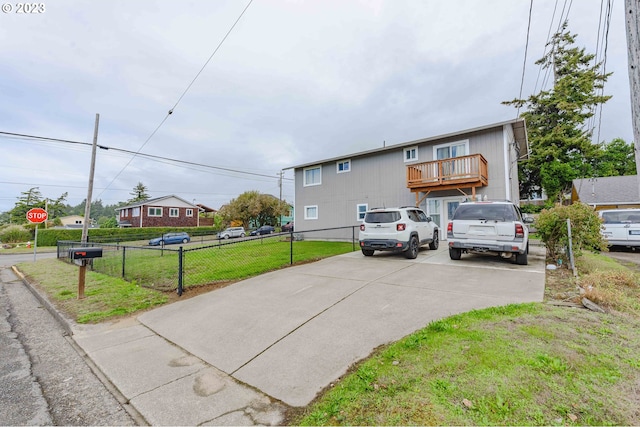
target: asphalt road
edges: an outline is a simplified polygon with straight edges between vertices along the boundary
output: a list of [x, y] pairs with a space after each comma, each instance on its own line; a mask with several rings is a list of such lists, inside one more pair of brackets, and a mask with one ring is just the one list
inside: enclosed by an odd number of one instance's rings
[[1, 255], [0, 263], [0, 425], [136, 425], [135, 421], [91, 370], [63, 329], [20, 280], [16, 277], [8, 266], [13, 263], [30, 260], [22, 255]]

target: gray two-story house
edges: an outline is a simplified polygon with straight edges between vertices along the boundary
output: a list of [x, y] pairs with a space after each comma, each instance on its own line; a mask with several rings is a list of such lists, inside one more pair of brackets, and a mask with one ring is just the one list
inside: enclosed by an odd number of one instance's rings
[[444, 135], [417, 140], [357, 153], [294, 166], [295, 178], [295, 223], [296, 231], [355, 225], [362, 220], [367, 209], [377, 207], [420, 206], [442, 228], [446, 227], [447, 222], [459, 204], [465, 200], [489, 199], [494, 200], [508, 200], [519, 203], [518, 161], [527, 158], [528, 148], [525, 123], [522, 118], [503, 122]]

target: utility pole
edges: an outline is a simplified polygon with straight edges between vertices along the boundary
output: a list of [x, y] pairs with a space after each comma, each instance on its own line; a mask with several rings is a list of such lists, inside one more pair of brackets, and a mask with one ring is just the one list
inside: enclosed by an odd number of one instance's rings
[[[92, 152], [87, 195], [85, 206], [85, 210], [82, 233], [81, 242], [86, 245], [88, 239], [88, 228], [90, 220], [92, 195], [95, 167], [95, 162], [97, 145], [97, 141], [99, 122], [99, 114], [96, 114]], [[78, 294], [77, 298], [82, 299], [85, 297], [84, 292], [85, 288], [86, 266], [87, 261], [83, 259], [79, 269]]]
[[634, 140], [634, 146], [637, 174], [640, 178], [640, 25], [639, 21], [640, 17], [640, 0], [625, 0], [626, 27], [627, 33], [629, 72], [631, 103], [632, 121]]

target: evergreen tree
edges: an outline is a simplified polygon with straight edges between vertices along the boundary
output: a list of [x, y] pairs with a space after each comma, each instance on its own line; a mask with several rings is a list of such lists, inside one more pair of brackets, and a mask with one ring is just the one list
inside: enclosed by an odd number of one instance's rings
[[129, 204], [148, 200], [150, 197], [147, 192], [148, 190], [146, 186], [140, 181], [134, 188], [132, 192], [128, 193], [133, 197], [126, 202]]
[[518, 107], [526, 107], [527, 111], [521, 114], [526, 120], [530, 152], [529, 159], [521, 163], [519, 172], [521, 197], [526, 198], [543, 188], [551, 200], [559, 198], [570, 189], [572, 180], [581, 177], [591, 177], [595, 174], [594, 165], [598, 152], [598, 146], [591, 142], [592, 129], [586, 128], [587, 120], [593, 115], [597, 105], [604, 103], [612, 97], [598, 94], [611, 73], [606, 74], [600, 73], [601, 63], [593, 63], [594, 55], [574, 46], [577, 35], [571, 34], [567, 29], [569, 22], [565, 21], [559, 32], [555, 34], [549, 44], [551, 48], [549, 52], [535, 63], [553, 72], [555, 86], [550, 90], [541, 92], [526, 99], [516, 99], [502, 103]]

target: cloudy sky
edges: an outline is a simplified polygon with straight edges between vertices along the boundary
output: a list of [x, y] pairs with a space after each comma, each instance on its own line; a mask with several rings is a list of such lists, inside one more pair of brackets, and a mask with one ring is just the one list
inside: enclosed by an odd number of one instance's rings
[[[97, 150], [93, 198], [111, 204], [129, 199], [133, 186], [142, 181], [153, 198], [169, 194], [217, 208], [248, 189], [279, 196], [278, 173], [290, 166], [508, 120], [516, 117], [516, 109], [499, 104], [519, 96], [527, 35], [530, 0], [252, 0], [139, 0], [45, 0], [37, 13], [17, 13], [18, 2], [5, 0], [0, 17], [0, 131], [86, 143], [92, 143], [96, 112], [100, 115], [98, 145], [188, 162], [180, 163], [112, 150]], [[11, 209], [22, 192], [37, 186], [44, 197], [55, 199], [68, 191], [67, 203], [77, 206], [86, 196], [91, 154], [90, 146], [0, 135], [0, 212]], [[601, 16], [601, 1], [534, 0], [522, 97], [530, 96], [549, 81], [534, 63], [543, 55], [550, 28], [556, 29], [564, 7], [578, 45], [596, 54]], [[631, 143], [632, 135], [623, 0], [614, 0], [608, 35], [606, 68], [613, 73], [604, 92], [613, 95], [594, 124], [602, 142], [619, 137]], [[285, 200], [293, 201], [293, 174], [286, 170], [281, 191]], [[217, 47], [241, 15], [240, 19], [217, 52]]]

